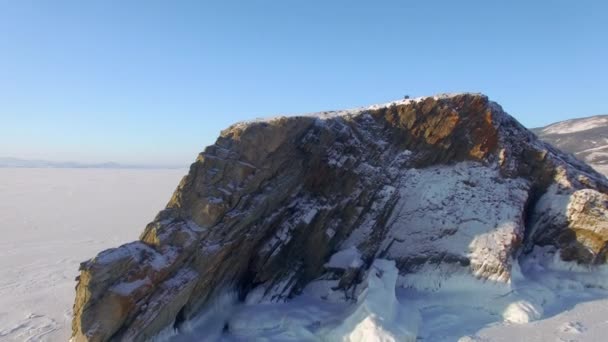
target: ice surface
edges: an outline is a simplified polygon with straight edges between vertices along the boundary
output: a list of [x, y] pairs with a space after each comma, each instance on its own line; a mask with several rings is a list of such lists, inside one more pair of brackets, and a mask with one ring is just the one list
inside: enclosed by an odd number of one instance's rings
[[0, 168], [0, 228], [2, 235], [0, 242], [0, 341], [67, 341], [71, 331], [71, 312], [75, 294], [74, 289], [79, 263], [96, 255], [99, 251], [137, 239], [143, 228], [164, 205], [186, 170], [66, 169], [24, 169]]

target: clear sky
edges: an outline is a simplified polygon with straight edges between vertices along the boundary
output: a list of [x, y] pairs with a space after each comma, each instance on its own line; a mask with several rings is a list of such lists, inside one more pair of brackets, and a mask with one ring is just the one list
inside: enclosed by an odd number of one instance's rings
[[420, 96], [443, 92], [473, 91], [486, 93], [527, 126], [533, 127], [568, 118], [608, 113], [608, 1], [452, 1], [345, 1], [254, 1], [60, 1], [0, 0], [0, 156], [98, 162], [187, 164], [230, 123], [250, 118], [354, 107], [398, 99], [405, 95]]

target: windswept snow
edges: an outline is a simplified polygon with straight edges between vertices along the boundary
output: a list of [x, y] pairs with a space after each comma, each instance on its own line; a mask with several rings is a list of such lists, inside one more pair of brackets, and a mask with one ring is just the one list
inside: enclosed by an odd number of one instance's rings
[[[137, 239], [142, 229], [165, 204], [181, 177], [185, 174], [184, 170], [49, 169], [0, 168], [0, 228], [4, 237], [0, 241], [0, 341], [66, 341], [70, 335], [75, 281], [79, 263], [92, 257], [101, 250]], [[126, 284], [120, 290], [128, 291], [130, 287]]]

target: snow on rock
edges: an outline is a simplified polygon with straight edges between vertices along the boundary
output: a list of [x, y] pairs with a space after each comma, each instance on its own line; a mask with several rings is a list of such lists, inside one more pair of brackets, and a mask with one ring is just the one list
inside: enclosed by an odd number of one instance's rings
[[324, 267], [333, 268], [346, 269], [350, 267], [357, 268], [362, 266], [361, 255], [355, 246], [346, 249], [338, 252], [331, 256], [330, 261]]
[[476, 277], [492, 281], [507, 282], [511, 282], [511, 275], [510, 268], [512, 265], [513, 241], [518, 241], [522, 239], [522, 230], [523, 226], [521, 220], [518, 222], [510, 222], [499, 224], [493, 231], [477, 235], [469, 245], [470, 251], [469, 255], [471, 262], [473, 273]]
[[533, 224], [530, 230], [531, 237], [528, 241], [528, 249], [535, 245], [553, 245], [560, 248], [559, 253], [560, 258], [566, 261], [577, 261], [592, 264], [603, 264], [607, 258], [608, 226], [608, 195], [593, 189], [587, 189], [575, 190], [554, 184], [548, 190], [539, 200], [533, 213], [532, 220]]
[[135, 318], [129, 329], [122, 333], [121, 339], [126, 341], [147, 340], [152, 338], [165, 328], [173, 325], [174, 321], [173, 317], [180, 311], [190, 295], [198, 277], [198, 273], [188, 268], [185, 268], [178, 271], [176, 275], [162, 283], [154, 295], [149, 299], [144, 311], [140, 313]]
[[151, 286], [151, 280], [147, 277], [142, 279], [138, 279], [130, 282], [123, 282], [112, 286], [109, 290], [115, 293], [119, 294], [123, 296], [128, 296], [132, 294], [136, 290], [143, 286]]
[[516, 246], [513, 242], [522, 241], [524, 228], [522, 215], [528, 196], [529, 183], [520, 179], [508, 179], [497, 182], [499, 171], [476, 163], [464, 162], [450, 166], [432, 167], [424, 169], [412, 169], [405, 172], [398, 190], [401, 195], [389, 220], [390, 231], [385, 241], [387, 255], [402, 262], [413, 271], [427, 262], [436, 263], [440, 261], [468, 266], [475, 276], [488, 280], [506, 282], [510, 281], [511, 256]]

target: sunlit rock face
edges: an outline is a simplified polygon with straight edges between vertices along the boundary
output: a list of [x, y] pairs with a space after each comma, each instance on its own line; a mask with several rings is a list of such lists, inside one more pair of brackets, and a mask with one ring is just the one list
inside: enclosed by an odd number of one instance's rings
[[[321, 280], [333, 284], [323, 300], [356, 301], [365, 285], [375, 259], [391, 260], [398, 271], [397, 285], [436, 290], [451, 276], [467, 274], [481, 282], [509, 284], [513, 277], [513, 263], [518, 254], [531, 252], [535, 246], [555, 246], [564, 260], [590, 265], [605, 263], [608, 237], [607, 184], [605, 178], [586, 165], [540, 141], [497, 105], [480, 94], [457, 94], [407, 100], [355, 110], [270, 119], [236, 124], [223, 131], [216, 143], [200, 154], [178, 187], [167, 206], [143, 231], [140, 240], [102, 253], [81, 265], [74, 306], [73, 337], [75, 341], [146, 340], [168, 327], [177, 327], [200, 312], [210, 300], [229, 289], [236, 289], [241, 301], [282, 302], [299, 295], [311, 282]], [[430, 267], [443, 270], [440, 276], [422, 281], [410, 276], [427, 272]]]

